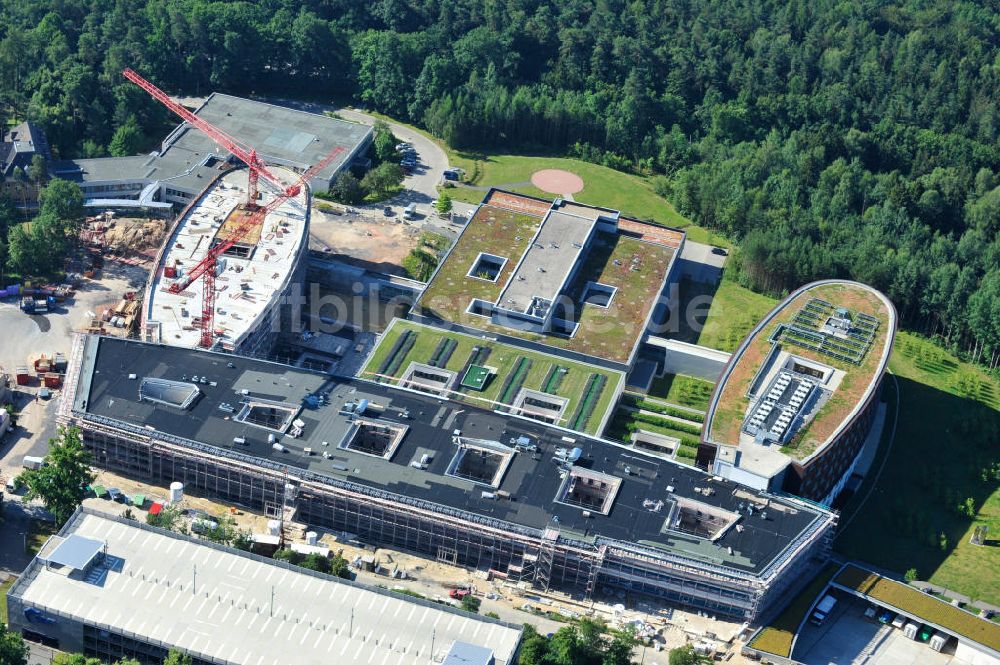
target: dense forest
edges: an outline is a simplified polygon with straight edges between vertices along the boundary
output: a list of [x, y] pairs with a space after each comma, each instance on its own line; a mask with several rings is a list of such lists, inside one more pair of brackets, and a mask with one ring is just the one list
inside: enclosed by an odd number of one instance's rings
[[819, 276], [855, 277], [886, 291], [907, 323], [991, 365], [1000, 359], [1000, 17], [993, 3], [943, 0], [561, 0], [262, 0], [258, 2], [191, 0], [1, 0], [0, 99], [10, 119], [29, 118], [43, 124], [60, 156], [118, 153], [138, 129], [155, 138], [170, 119], [140, 91], [119, 76], [127, 65], [177, 94], [233, 93], [355, 99], [399, 118], [421, 124], [457, 148], [566, 153], [655, 177], [658, 190], [698, 224], [723, 231], [742, 245], [735, 261], [740, 280], [758, 290], [777, 294]]

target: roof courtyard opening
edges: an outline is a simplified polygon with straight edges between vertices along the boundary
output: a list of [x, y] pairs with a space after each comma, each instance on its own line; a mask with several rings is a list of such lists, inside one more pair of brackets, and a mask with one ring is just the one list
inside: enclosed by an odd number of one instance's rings
[[405, 425], [383, 423], [359, 419], [353, 425], [338, 448], [342, 449], [391, 460], [408, 429]]
[[500, 274], [507, 262], [506, 258], [487, 253], [481, 252], [473, 264], [468, 274], [468, 276], [493, 282], [497, 280]]
[[458, 446], [458, 450], [449, 465], [446, 475], [464, 479], [480, 484], [498, 487], [504, 475], [514, 456], [514, 450], [497, 442], [456, 436], [455, 441]]
[[532, 419], [552, 424], [560, 421], [569, 399], [539, 391], [522, 388], [513, 402], [512, 408], [514, 412]]
[[589, 281], [585, 288], [582, 299], [584, 303], [604, 308], [609, 307], [614, 296], [617, 291], [616, 287]]
[[620, 478], [579, 467], [572, 467], [562, 483], [556, 498], [556, 502], [577, 507], [589, 511], [607, 515], [610, 511], [622, 482]]
[[742, 517], [739, 513], [728, 510], [686, 497], [674, 496], [672, 499], [673, 505], [663, 528], [715, 541], [721, 537]]
[[240, 412], [233, 418], [238, 422], [244, 423], [281, 433], [286, 433], [299, 411], [299, 407], [291, 405], [263, 400], [251, 400], [244, 403]]
[[201, 393], [200, 389], [192, 383], [151, 377], [144, 377], [140, 383], [139, 390], [139, 399], [186, 410], [196, 401]]
[[441, 369], [425, 363], [411, 362], [401, 378], [399, 385], [408, 388], [435, 395], [440, 395], [448, 391], [448, 387], [452, 384], [456, 376], [456, 372]]

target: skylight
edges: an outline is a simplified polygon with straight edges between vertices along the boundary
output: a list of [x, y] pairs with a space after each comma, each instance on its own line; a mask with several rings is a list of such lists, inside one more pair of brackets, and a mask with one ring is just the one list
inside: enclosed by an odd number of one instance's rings
[[189, 382], [174, 381], [160, 378], [144, 377], [140, 383], [139, 394], [140, 401], [149, 401], [186, 410], [192, 406], [201, 393], [199, 387]]

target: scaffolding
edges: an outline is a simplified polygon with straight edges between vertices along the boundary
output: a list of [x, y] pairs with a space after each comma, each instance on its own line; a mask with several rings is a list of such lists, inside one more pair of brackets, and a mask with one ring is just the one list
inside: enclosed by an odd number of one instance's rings
[[592, 564], [590, 573], [587, 582], [585, 596], [588, 600], [592, 598], [597, 585], [600, 574], [607, 552], [607, 545], [601, 545], [598, 550], [596, 559]]
[[774, 590], [781, 590], [800, 568], [803, 556], [828, 548], [830, 520], [818, 519], [759, 575], [635, 543], [600, 538], [581, 540], [556, 528], [533, 529], [430, 502], [242, 454], [234, 450], [213, 447], [105, 417], [73, 411], [73, 420], [84, 430], [84, 442], [93, 452], [95, 465], [135, 477], [165, 484], [176, 480], [203, 494], [254, 509], [275, 511], [286, 525], [313, 525], [355, 534], [363, 541], [482, 570], [505, 571], [510, 582], [532, 584], [539, 589], [581, 590], [590, 598], [600, 585], [668, 599], [672, 602], [752, 621]]
[[550, 585], [553, 567], [555, 560], [555, 547], [559, 537], [559, 530], [548, 527], [543, 533], [540, 546], [538, 552], [534, 581], [537, 586], [547, 591]]

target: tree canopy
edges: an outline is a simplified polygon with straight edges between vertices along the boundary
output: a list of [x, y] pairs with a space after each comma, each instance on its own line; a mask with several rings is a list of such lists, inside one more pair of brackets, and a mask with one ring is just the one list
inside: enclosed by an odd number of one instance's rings
[[605, 635], [606, 626], [602, 622], [589, 619], [583, 619], [575, 624], [562, 627], [550, 637], [541, 636], [530, 623], [525, 626], [519, 660], [520, 665], [630, 665], [633, 648], [637, 643], [633, 633], [629, 630], [612, 632], [610, 638]]
[[29, 653], [28, 647], [19, 633], [10, 631], [5, 623], [0, 622], [0, 663], [7, 665], [26, 665]]
[[25, 500], [41, 499], [45, 506], [54, 516], [57, 524], [62, 525], [81, 503], [87, 492], [86, 487], [94, 480], [95, 475], [91, 470], [92, 455], [83, 445], [79, 429], [74, 427], [66, 428], [60, 427], [58, 437], [49, 440], [50, 452], [44, 457], [46, 464], [38, 469], [26, 470], [19, 476], [27, 488]]
[[[901, 0], [896, 3], [787, 0], [749, 0], [727, 4], [708, 0], [561, 0], [382, 0], [377, 2], [277, 0], [255, 2], [138, 0], [132, 3], [61, 0], [57, 11], [48, 0], [15, 0], [0, 8], [0, 99], [9, 117], [31, 119], [45, 128], [56, 155], [62, 158], [135, 148], [131, 117], [146, 136], [158, 136], [175, 122], [161, 106], [120, 75], [130, 65], [173, 94], [229, 93], [359, 100], [379, 111], [425, 127], [456, 148], [567, 153], [618, 168], [657, 176], [657, 189], [698, 224], [721, 231], [744, 246], [733, 264], [743, 284], [777, 295], [816, 277], [848, 277], [868, 282], [891, 296], [905, 323], [995, 364], [1000, 358], [1000, 343], [990, 326], [994, 297], [971, 297], [993, 283], [1000, 256], [1000, 93], [1000, 69], [995, 58], [1000, 29], [994, 6], [979, 0]], [[377, 151], [388, 157], [390, 140], [379, 138]], [[11, 259], [24, 253], [9, 240]]]

